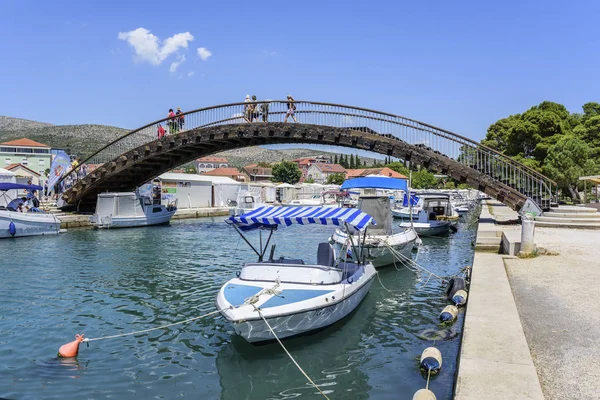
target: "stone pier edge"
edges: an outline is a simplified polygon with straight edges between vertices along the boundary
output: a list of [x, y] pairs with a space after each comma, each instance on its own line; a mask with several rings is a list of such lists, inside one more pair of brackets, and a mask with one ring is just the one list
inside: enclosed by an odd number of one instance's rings
[[[455, 387], [455, 400], [492, 400], [520, 399], [543, 400], [544, 398], [539, 380], [526, 339], [505, 268], [504, 260], [507, 256], [493, 252], [483, 252], [476, 250], [473, 263], [472, 274], [458, 365], [457, 381]], [[477, 237], [502, 237], [502, 228], [495, 224], [487, 203], [482, 205]]]

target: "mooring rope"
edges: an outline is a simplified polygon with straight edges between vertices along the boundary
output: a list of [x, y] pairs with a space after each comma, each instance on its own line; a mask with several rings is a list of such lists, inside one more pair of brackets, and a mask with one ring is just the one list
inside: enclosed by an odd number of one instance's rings
[[312, 385], [314, 386], [323, 397], [329, 400], [329, 398], [319, 387], [308, 375], [300, 366], [286, 348], [276, 334], [271, 326], [263, 315], [259, 308], [258, 308], [253, 304], [251, 304], [258, 313], [265, 323], [277, 341], [286, 353], [291, 360]]
[[109, 339], [127, 336], [134, 335], [167, 328], [173, 326], [184, 324], [216, 314], [220, 312], [219, 310], [215, 310], [215, 311], [196, 317], [185, 320], [157, 327], [142, 330], [138, 331], [121, 334], [102, 337], [94, 338], [87, 338], [83, 339], [84, 342], [88, 342], [100, 340]]

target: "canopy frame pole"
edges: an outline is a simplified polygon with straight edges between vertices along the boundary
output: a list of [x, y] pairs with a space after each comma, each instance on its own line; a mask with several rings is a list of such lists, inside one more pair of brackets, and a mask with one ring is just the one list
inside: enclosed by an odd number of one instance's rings
[[261, 261], [261, 255], [255, 248], [248, 240], [245, 236], [238, 228], [235, 224], [232, 224], [232, 225], [241, 237], [251, 248], [257, 255], [259, 257], [259, 261]]
[[[265, 253], [266, 253], [267, 249], [273, 233], [273, 230], [271, 229], [266, 243], [265, 244], [264, 248], [262, 248], [262, 243], [261, 246], [261, 254], [259, 257], [259, 261], [263, 261]], [[262, 230], [261, 232], [261, 244], [262, 242]]]
[[366, 248], [365, 245], [367, 235], [367, 231], [368, 227], [365, 227], [365, 231], [363, 233], [363, 240], [361, 249], [362, 261], [365, 266], [366, 264], [366, 257], [364, 254]]
[[[361, 258], [362, 254], [358, 252], [357, 248], [356, 247], [352, 238], [353, 235], [352, 235], [347, 223], [348, 222], [344, 222], [346, 229], [347, 235], [351, 244], [354, 254], [356, 254], [356, 259], [359, 266], [361, 262]], [[359, 242], [360, 240], [360, 232], [358, 233], [359, 237]]]

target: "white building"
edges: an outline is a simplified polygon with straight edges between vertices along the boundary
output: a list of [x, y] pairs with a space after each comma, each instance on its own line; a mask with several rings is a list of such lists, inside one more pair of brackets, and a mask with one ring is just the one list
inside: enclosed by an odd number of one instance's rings
[[228, 201], [235, 201], [240, 184], [234, 180], [226, 177], [199, 175], [194, 174], [167, 173], [160, 175], [157, 179], [161, 182], [162, 201], [165, 205], [170, 201], [177, 200], [178, 208], [184, 209], [191, 208], [216, 207], [222, 207], [227, 206]]
[[311, 165], [308, 169], [306, 178], [311, 179], [316, 183], [322, 184], [326, 183], [328, 177], [333, 174], [340, 174], [345, 175], [346, 169], [338, 164], [315, 163]]
[[203, 157], [195, 160], [194, 165], [196, 169], [198, 174], [210, 171], [219, 168], [225, 168], [229, 167], [228, 161], [226, 158], [218, 157], [206, 156], [208, 157]]

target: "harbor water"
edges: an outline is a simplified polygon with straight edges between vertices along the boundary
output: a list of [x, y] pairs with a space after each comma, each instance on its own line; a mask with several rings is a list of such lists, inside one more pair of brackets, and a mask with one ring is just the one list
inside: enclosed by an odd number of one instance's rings
[[[94, 338], [150, 328], [192, 318], [214, 310], [214, 299], [220, 287], [237, 272], [244, 261], [255, 261], [256, 255], [220, 217], [177, 221], [168, 226], [118, 230], [72, 230], [57, 237], [8, 239], [0, 241], [0, 253], [3, 259], [0, 283], [0, 398], [19, 399], [147, 399], [151, 398], [238, 399], [315, 399], [322, 398], [290, 361], [277, 343], [255, 346], [234, 335], [232, 327], [219, 315], [162, 330], [137, 335], [82, 344], [77, 359], [57, 359], [57, 349], [79, 333]], [[425, 274], [417, 275], [405, 268], [393, 267], [382, 270], [364, 301], [348, 318], [317, 333], [286, 340], [284, 344], [311, 378], [333, 399], [411, 399], [415, 391], [425, 387], [426, 377], [419, 372], [419, 356], [426, 347], [435, 345], [444, 357], [442, 371], [431, 379], [430, 388], [439, 399], [450, 399], [453, 393], [463, 320], [462, 310], [453, 326], [442, 326], [437, 317], [446, 304], [443, 284]], [[476, 221], [459, 223], [458, 232], [447, 237], [424, 238], [417, 262], [439, 275], [451, 275], [472, 262]], [[279, 229], [274, 235], [278, 255], [315, 262], [317, 244], [327, 240], [333, 231], [331, 226], [294, 226]]]

